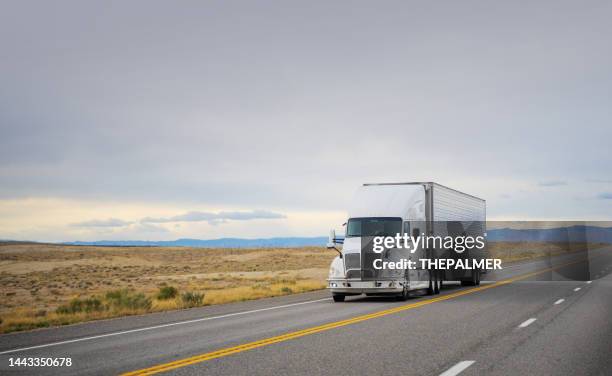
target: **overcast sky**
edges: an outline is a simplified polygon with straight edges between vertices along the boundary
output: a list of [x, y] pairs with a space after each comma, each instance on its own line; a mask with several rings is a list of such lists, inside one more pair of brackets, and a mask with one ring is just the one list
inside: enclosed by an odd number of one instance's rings
[[0, 6], [0, 238], [42, 240], [155, 239], [326, 235], [328, 228], [341, 226], [349, 197], [360, 183], [387, 181], [434, 181], [486, 198], [489, 219], [612, 219], [612, 177], [610, 143], [612, 132], [612, 6], [611, 2], [455, 1], [444, 2], [252, 1], [143, 1], [55, 2], [3, 1]]

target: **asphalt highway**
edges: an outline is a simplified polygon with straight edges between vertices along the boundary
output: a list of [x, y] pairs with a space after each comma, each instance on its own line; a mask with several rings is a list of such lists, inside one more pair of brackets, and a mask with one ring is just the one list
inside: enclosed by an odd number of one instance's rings
[[[402, 303], [388, 298], [350, 297], [343, 303], [334, 303], [325, 291], [180, 311], [108, 320], [0, 336], [0, 374], [110, 375], [130, 372], [134, 374], [217, 375], [455, 375], [611, 375], [612, 370], [612, 247], [506, 266], [502, 271], [486, 274], [480, 287], [462, 287], [455, 283], [447, 283], [439, 296], [415, 296]], [[9, 367], [9, 357], [71, 357], [71, 367]]]

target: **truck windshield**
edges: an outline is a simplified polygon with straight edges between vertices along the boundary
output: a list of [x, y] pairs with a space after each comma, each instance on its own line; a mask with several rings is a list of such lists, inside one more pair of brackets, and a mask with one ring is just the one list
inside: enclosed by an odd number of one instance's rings
[[384, 217], [380, 218], [350, 218], [347, 225], [347, 237], [385, 236], [394, 236], [398, 233], [401, 233], [402, 223], [401, 218], [389, 218]]

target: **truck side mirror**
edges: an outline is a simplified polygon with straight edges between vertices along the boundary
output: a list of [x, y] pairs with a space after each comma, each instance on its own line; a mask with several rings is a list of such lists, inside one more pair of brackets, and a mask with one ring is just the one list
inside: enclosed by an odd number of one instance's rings
[[330, 249], [335, 249], [335, 230], [333, 229], [331, 230], [330, 230], [327, 244], [327, 248]]
[[405, 234], [410, 235], [410, 222], [406, 221], [405, 221], [403, 225], [404, 233]]
[[342, 258], [342, 252], [337, 248], [336, 247], [336, 241], [335, 230], [333, 229], [331, 230], [330, 231], [327, 245], [327, 249], [333, 249], [337, 252], [338, 252], [340, 258]]

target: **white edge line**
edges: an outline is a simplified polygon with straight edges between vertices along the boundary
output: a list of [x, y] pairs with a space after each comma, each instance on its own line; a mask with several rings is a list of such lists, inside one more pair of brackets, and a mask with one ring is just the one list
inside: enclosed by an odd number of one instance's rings
[[573, 290], [576, 292], [582, 289], [579, 287], [577, 287]]
[[519, 328], [523, 328], [528, 326], [537, 320], [536, 318], [530, 318], [519, 325]]
[[590, 281], [585, 282], [588, 284], [591, 284], [593, 282], [589, 280]]
[[50, 343], [27, 347], [13, 349], [0, 352], [0, 355], [48, 347], [96, 339], [114, 336], [131, 333], [151, 330], [186, 324], [236, 316], [265, 311], [301, 305], [330, 300], [332, 298], [325, 298], [316, 300], [294, 303], [246, 311], [238, 312], [216, 316], [195, 319], [164, 324], [141, 328], [115, 332], [98, 335]]
[[476, 361], [471, 360], [467, 361], [461, 361], [438, 376], [454, 376], [460, 373], [467, 368], [472, 365]]
[[558, 300], [553, 304], [557, 305], [562, 303], [566, 300], [564, 299], [560, 299]]

